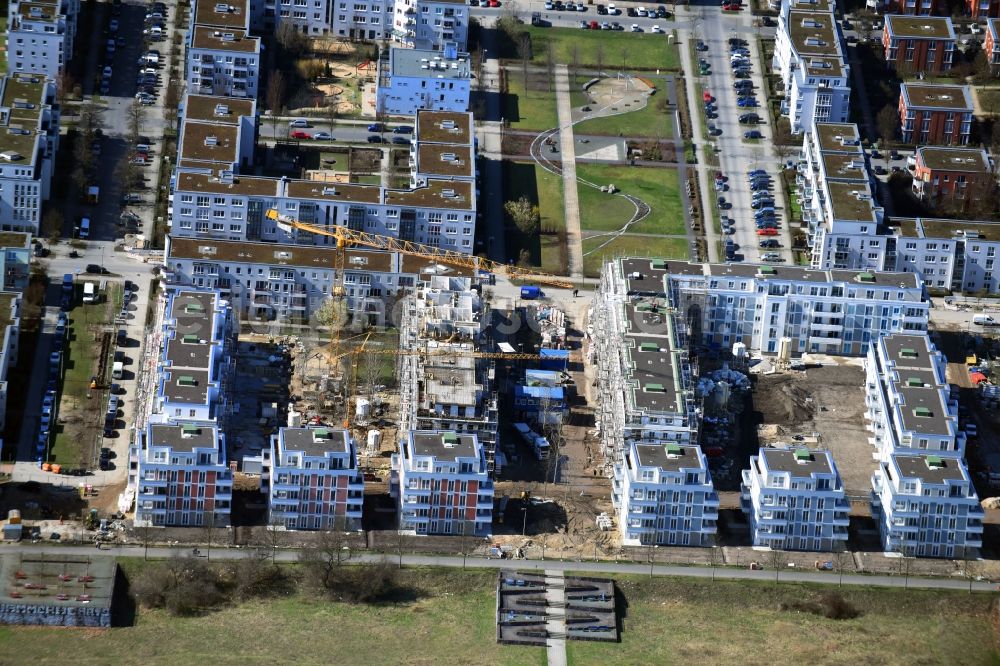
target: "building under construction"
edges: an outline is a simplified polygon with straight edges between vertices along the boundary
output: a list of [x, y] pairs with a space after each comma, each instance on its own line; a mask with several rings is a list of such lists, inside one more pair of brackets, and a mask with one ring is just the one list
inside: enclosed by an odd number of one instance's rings
[[469, 277], [433, 276], [404, 300], [400, 326], [400, 348], [409, 352], [398, 357], [398, 374], [400, 401], [400, 433], [415, 430], [453, 431], [459, 433], [474, 433], [485, 452], [490, 473], [494, 474], [498, 424], [498, 413], [494, 360], [477, 356], [477, 352], [492, 350], [489, 322], [490, 309]]

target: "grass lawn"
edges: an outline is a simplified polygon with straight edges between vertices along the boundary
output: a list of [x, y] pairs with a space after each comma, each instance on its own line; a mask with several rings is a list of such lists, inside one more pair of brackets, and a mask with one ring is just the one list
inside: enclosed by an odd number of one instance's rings
[[518, 162], [505, 162], [504, 187], [504, 201], [515, 200], [523, 196], [539, 206], [541, 235], [533, 238], [524, 238], [512, 224], [506, 239], [508, 256], [517, 260], [522, 249], [527, 249], [530, 254], [532, 264], [547, 272], [562, 274], [566, 269], [565, 224], [562, 178], [546, 171], [534, 163]]
[[[593, 164], [577, 164], [577, 176], [599, 185], [613, 184], [624, 193], [634, 195], [644, 200], [653, 210], [646, 219], [630, 228], [629, 232], [638, 233], [674, 235], [686, 233], [677, 170], [673, 168], [660, 168], [617, 166]], [[578, 184], [582, 229], [596, 231], [610, 231], [620, 229], [631, 217], [634, 212], [633, 205], [622, 197], [609, 195], [587, 185]]]
[[66, 664], [68, 655], [81, 664], [192, 664], [209, 662], [220, 665], [256, 663], [341, 664], [478, 664], [535, 665], [545, 663], [545, 648], [502, 646], [495, 641], [495, 572], [405, 569], [398, 580], [405, 588], [400, 601], [374, 605], [351, 605], [326, 601], [304, 592], [269, 601], [251, 601], [196, 617], [173, 617], [162, 611], [140, 611], [134, 626], [104, 631], [38, 627], [22, 628], [0, 627], [0, 644], [21, 663]]
[[530, 90], [526, 92], [524, 86], [524, 78], [519, 71], [509, 70], [507, 76], [508, 92], [503, 98], [503, 117], [509, 121], [512, 129], [529, 130], [544, 130], [558, 127], [558, 119], [555, 94], [536, 82], [530, 86]]
[[674, 139], [673, 110], [663, 111], [656, 109], [658, 97], [654, 95], [642, 109], [617, 115], [601, 117], [581, 122], [574, 126], [574, 132], [579, 135], [584, 134], [641, 137], [652, 137], [664, 139]]
[[[577, 64], [584, 66], [597, 66], [599, 62], [604, 69], [619, 68], [624, 63], [629, 70], [680, 70], [679, 48], [677, 44], [669, 44], [667, 34], [645, 33], [632, 33], [624, 31], [594, 31], [575, 28], [552, 28], [525, 26], [518, 31], [527, 31], [531, 35], [533, 63], [546, 65], [548, 43], [552, 44], [556, 63]], [[595, 16], [590, 13], [580, 16], [581, 20], [594, 20]]]
[[7, 67], [7, 32], [8, 18], [5, 16], [0, 17], [0, 69], [5, 72]]
[[980, 107], [985, 115], [995, 115], [1000, 114], [1000, 88], [993, 88], [975, 87], [975, 94], [978, 99]]
[[[584, 256], [584, 274], [588, 277], [598, 277], [603, 263], [607, 260], [617, 256], [623, 256], [627, 255], [674, 259], [690, 259], [687, 238], [663, 238], [625, 234], [616, 239], [598, 251], [590, 255]], [[603, 243], [607, 238], [583, 239], [583, 250], [584, 254]]]
[[[991, 595], [878, 588], [826, 587], [782, 583], [738, 582], [617, 576], [616, 580], [628, 604], [621, 644], [567, 641], [568, 662], [575, 665], [696, 663], [717, 664], [902, 664], [925, 663], [982, 664], [997, 663], [998, 658], [989, 621]], [[834, 620], [806, 612], [780, 609], [781, 604], [814, 600], [828, 592], [838, 593], [863, 614], [854, 619]]]

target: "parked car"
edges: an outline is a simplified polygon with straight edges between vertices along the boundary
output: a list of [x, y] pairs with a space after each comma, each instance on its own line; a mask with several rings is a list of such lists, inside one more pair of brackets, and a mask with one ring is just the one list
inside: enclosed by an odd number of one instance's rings
[[750, 140], [756, 140], [763, 139], [763, 134], [758, 130], [751, 130], [744, 132], [744, 138]]
[[393, 128], [392, 132], [396, 134], [412, 134], [414, 127], [406, 125], [401, 125]]
[[312, 137], [315, 140], [332, 140], [333, 136], [330, 133], [321, 131], [313, 134]]
[[308, 120], [299, 118], [301, 119], [296, 119], [289, 122], [289, 127], [300, 128], [309, 128], [313, 126], [311, 124]]
[[370, 135], [366, 138], [368, 143], [376, 144], [380, 144], [384, 142], [383, 139], [380, 135]]

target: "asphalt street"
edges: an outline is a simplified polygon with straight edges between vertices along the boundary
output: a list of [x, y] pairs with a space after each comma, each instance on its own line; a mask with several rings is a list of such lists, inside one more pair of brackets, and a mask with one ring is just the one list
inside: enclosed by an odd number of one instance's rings
[[[517, 560], [486, 559], [481, 556], [412, 555], [355, 553], [351, 561], [359, 564], [386, 560], [408, 566], [493, 569], [546, 570], [550, 571], [685, 577], [705, 579], [775, 581], [775, 571], [725, 567], [686, 566], [598, 561], [576, 561], [527, 559]], [[970, 581], [966, 579], [909, 577], [903, 576], [840, 574], [789, 569], [778, 573], [778, 582], [798, 582], [833, 585], [872, 586], [921, 589], [968, 590], [980, 592], [996, 591], [996, 585], [986, 581]], [[125, 557], [163, 559], [190, 556], [193, 550], [188, 547], [145, 547], [140, 546], [102, 546], [101, 554]], [[0, 552], [94, 555], [98, 550], [92, 546], [59, 546], [48, 544], [26, 544], [17, 546], [5, 546]], [[212, 548], [210, 553], [203, 546], [198, 554], [216, 560], [239, 560], [257, 556], [257, 549]], [[297, 562], [300, 550], [278, 549], [273, 558], [281, 562]]]

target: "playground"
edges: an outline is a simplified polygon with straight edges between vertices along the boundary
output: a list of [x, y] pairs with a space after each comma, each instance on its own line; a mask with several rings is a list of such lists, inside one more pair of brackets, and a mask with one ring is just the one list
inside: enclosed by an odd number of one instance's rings
[[359, 49], [355, 44], [331, 39], [315, 39], [310, 42], [310, 55], [295, 62], [295, 70], [302, 83], [288, 99], [288, 110], [310, 113], [333, 114], [339, 117], [353, 117], [361, 114], [364, 85], [376, 78], [377, 62], [368, 58], [367, 49]]

